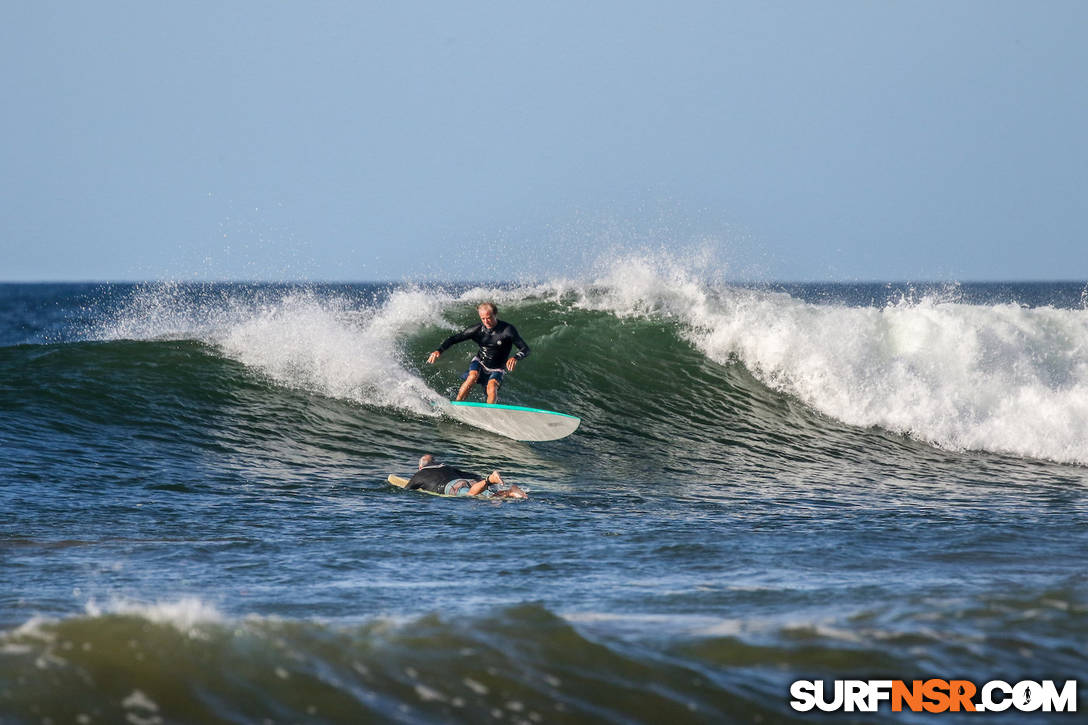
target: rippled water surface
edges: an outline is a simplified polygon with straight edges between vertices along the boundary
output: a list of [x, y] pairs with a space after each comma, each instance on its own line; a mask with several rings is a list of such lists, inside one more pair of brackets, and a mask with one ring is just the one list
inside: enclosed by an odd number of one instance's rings
[[[875, 678], [1072, 679], [1088, 680], [1088, 317], [1079, 285], [803, 286], [759, 289], [716, 285], [629, 258], [592, 283], [551, 282], [529, 287], [471, 287], [219, 285], [0, 285], [0, 722], [357, 722], [369, 719], [410, 722], [765, 722], [812, 719], [789, 710], [789, 683], [797, 679]], [[530, 444], [501, 439], [442, 418], [434, 404], [452, 395], [473, 351], [466, 342], [429, 367], [423, 361], [444, 337], [473, 321], [473, 306], [492, 298], [533, 349], [506, 381], [502, 401], [578, 414], [582, 428], [561, 442]], [[528, 501], [449, 500], [393, 489], [384, 477], [410, 473], [424, 451], [477, 472], [494, 468], [531, 491]]]

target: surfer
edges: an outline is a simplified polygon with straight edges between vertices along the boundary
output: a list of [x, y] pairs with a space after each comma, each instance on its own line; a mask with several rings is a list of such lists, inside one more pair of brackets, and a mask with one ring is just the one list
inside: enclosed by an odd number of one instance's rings
[[[497, 318], [497, 306], [492, 302], [484, 302], [477, 306], [480, 323], [448, 337], [436, 350], [430, 353], [427, 362], [432, 365], [447, 348], [470, 339], [479, 345], [479, 353], [472, 359], [468, 371], [456, 397], [457, 402], [464, 400], [475, 383], [486, 386], [487, 404], [495, 404], [505, 372], [512, 372], [518, 362], [528, 356], [530, 350], [514, 326]], [[518, 352], [511, 357], [510, 353], [512, 346], [517, 346]]]
[[435, 461], [433, 454], [426, 454], [419, 459], [417, 471], [412, 477], [405, 488], [409, 490], [422, 489], [429, 492], [455, 496], [474, 496], [504, 498], [527, 498], [526, 492], [515, 484], [506, 484], [497, 471], [493, 471], [485, 478]]

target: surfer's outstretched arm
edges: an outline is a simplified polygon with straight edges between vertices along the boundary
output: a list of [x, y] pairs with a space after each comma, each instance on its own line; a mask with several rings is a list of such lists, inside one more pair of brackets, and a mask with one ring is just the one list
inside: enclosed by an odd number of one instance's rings
[[529, 347], [522, 338], [514, 326], [510, 325], [508, 329], [510, 332], [512, 344], [518, 348], [518, 352], [506, 360], [506, 367], [508, 371], [513, 371], [516, 364], [529, 355], [530, 351]]
[[469, 491], [469, 495], [474, 496], [483, 492], [489, 484], [495, 484], [502, 485], [503, 481], [498, 471], [494, 471], [483, 479], [474, 483]]
[[519, 360], [523, 359], [530, 354], [530, 348], [514, 327], [511, 325], [513, 345], [518, 348], [519, 352], [515, 354], [515, 358]]
[[451, 346], [467, 340], [473, 339], [478, 332], [482, 325], [478, 324], [468, 328], [445, 339], [435, 351], [431, 352], [428, 358], [428, 363], [433, 364], [443, 352]]

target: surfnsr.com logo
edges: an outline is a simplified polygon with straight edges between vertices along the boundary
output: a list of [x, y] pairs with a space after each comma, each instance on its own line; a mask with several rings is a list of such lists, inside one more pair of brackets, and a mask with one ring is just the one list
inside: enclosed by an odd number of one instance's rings
[[1033, 681], [1026, 680], [1012, 684], [999, 680], [988, 681], [980, 687], [968, 680], [929, 679], [925, 680], [835, 680], [830, 688], [821, 680], [800, 680], [793, 682], [790, 688], [790, 705], [795, 711], [806, 712], [816, 709], [827, 712], [877, 712], [883, 703], [888, 703], [892, 712], [904, 711], [937, 713], [950, 712], [1000, 712], [1012, 709], [1022, 712], [1077, 712], [1077, 680], [1067, 680], [1059, 687], [1053, 680]]

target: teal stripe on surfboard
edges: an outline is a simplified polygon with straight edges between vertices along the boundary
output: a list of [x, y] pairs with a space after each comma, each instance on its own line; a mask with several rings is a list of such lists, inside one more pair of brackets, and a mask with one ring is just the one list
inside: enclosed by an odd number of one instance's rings
[[464, 401], [450, 401], [450, 405], [459, 406], [525, 411], [535, 413], [541, 413], [566, 417], [581, 421], [579, 417], [559, 412], [521, 406], [517, 406], [502, 404], [494, 404]]
[[515, 440], [531, 442], [556, 440], [568, 436], [578, 428], [581, 422], [579, 417], [559, 412], [512, 405], [480, 403], [464, 401], [450, 401], [450, 406], [446, 411], [449, 416], [463, 423]]

